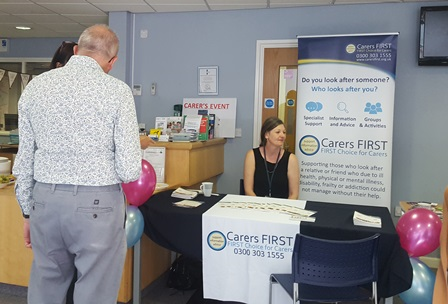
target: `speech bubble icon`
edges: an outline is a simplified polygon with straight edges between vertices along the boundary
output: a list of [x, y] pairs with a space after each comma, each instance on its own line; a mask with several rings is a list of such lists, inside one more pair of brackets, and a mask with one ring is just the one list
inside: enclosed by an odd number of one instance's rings
[[308, 102], [306, 105], [306, 109], [310, 112], [311, 112], [315, 111], [318, 107], [316, 103], [312, 101]]
[[316, 111], [320, 111], [323, 107], [323, 106], [320, 102], [316, 102], [316, 107], [317, 105]]

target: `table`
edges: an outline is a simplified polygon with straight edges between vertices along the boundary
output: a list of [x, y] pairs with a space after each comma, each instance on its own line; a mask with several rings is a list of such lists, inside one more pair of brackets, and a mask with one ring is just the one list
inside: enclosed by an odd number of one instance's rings
[[[301, 222], [300, 231], [304, 234], [332, 239], [352, 239], [361, 238], [378, 232], [381, 234], [379, 246], [379, 271], [378, 296], [382, 298], [390, 297], [408, 289], [412, 283], [412, 268], [407, 254], [400, 246], [399, 239], [389, 212], [387, 208], [317, 202], [307, 201], [305, 209], [317, 211], [315, 223]], [[200, 195], [194, 200], [205, 201], [202, 205], [193, 209], [186, 209], [173, 206], [173, 202], [179, 201], [179, 199], [171, 198], [171, 191], [166, 191], [153, 196], [144, 204], [140, 208], [145, 220], [145, 234], [158, 244], [173, 251], [198, 259], [202, 261], [202, 214], [222, 199], [225, 195], [214, 196], [207, 198]], [[377, 228], [354, 226], [352, 220], [354, 210], [370, 215], [382, 217], [382, 228]]]
[[419, 208], [419, 207], [427, 209], [432, 211], [438, 215], [442, 220], [443, 218], [443, 204], [441, 203], [434, 203], [436, 204], [430, 203], [426, 203], [425, 205], [419, 206], [418, 205], [418, 204], [423, 202], [414, 202], [400, 201], [399, 203], [401, 208], [403, 212], [406, 212], [415, 208]]
[[[316, 223], [301, 222], [301, 233], [311, 236], [320, 237], [325, 236], [325, 238], [337, 240], [350, 239], [358, 239], [370, 236], [375, 233], [380, 232], [378, 264], [379, 268], [378, 295], [381, 298], [387, 298], [395, 295], [410, 288], [412, 283], [412, 269], [407, 252], [401, 246], [389, 210], [385, 207], [376, 207], [355, 205], [314, 202], [308, 201], [306, 205], [306, 209], [317, 211]], [[374, 216], [379, 216], [382, 220], [382, 229], [358, 226], [354, 226], [352, 219], [354, 210], [366, 214]]]

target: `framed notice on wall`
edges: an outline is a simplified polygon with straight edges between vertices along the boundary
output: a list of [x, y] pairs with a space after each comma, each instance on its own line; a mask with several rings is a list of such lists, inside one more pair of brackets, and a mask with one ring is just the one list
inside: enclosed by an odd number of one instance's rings
[[198, 70], [198, 95], [218, 95], [218, 67], [216, 66], [208, 66], [206, 67], [199, 67]]

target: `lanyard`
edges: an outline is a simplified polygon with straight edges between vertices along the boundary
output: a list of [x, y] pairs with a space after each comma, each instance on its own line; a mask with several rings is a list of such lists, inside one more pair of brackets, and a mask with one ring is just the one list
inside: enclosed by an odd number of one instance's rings
[[265, 146], [263, 146], [264, 152], [264, 161], [267, 177], [269, 188], [269, 197], [271, 197], [272, 183], [275, 171], [277, 167], [279, 161], [281, 150], [280, 148], [278, 153], [275, 165], [271, 176], [270, 173], [268, 170], [266, 158]]

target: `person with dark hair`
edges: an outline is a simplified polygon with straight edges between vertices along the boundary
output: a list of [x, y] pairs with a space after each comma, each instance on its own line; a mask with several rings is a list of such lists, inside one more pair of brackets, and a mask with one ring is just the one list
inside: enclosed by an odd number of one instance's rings
[[64, 41], [58, 48], [55, 53], [50, 64], [50, 69], [58, 68], [66, 65], [66, 64], [74, 53], [74, 48], [77, 44], [76, 42], [66, 41]]
[[95, 25], [86, 29], [81, 35], [72, 56], [65, 66], [48, 71], [34, 78], [23, 91], [18, 104], [20, 137], [18, 151], [13, 169], [16, 180], [15, 193], [24, 217], [23, 233], [25, 247], [33, 249], [33, 260], [28, 289], [28, 304], [64, 303], [76, 266], [78, 277], [74, 291], [74, 303], [93, 303], [116, 304], [127, 250], [125, 226], [125, 199], [121, 184], [135, 181], [140, 177], [142, 168], [139, 134], [135, 105], [130, 86], [108, 74], [117, 60], [119, 41], [117, 35], [106, 25]]
[[283, 147], [286, 137], [286, 130], [283, 121], [276, 117], [270, 117], [265, 120], [262, 126], [260, 134], [260, 147], [248, 151], [245, 158], [244, 169], [244, 184], [245, 194], [251, 196], [261, 196], [283, 198], [294, 199], [298, 199], [299, 191], [299, 167], [297, 157], [292, 153], [284, 150]]

